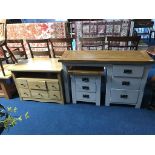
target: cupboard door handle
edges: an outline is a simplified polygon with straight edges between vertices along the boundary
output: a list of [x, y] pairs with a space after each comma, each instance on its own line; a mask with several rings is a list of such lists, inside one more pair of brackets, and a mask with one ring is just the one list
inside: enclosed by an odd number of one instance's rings
[[19, 84], [24, 87], [25, 87], [25, 84]]
[[85, 82], [89, 82], [89, 78], [82, 78], [82, 81]]
[[132, 70], [130, 69], [124, 69], [124, 73], [127, 74], [132, 74]]
[[129, 86], [130, 84], [130, 82], [128, 81], [122, 81], [122, 85], [124, 85]]
[[83, 97], [84, 98], [89, 98], [89, 95], [84, 94]]
[[82, 86], [82, 89], [87, 90], [89, 90], [89, 87], [87, 86]]
[[125, 95], [121, 94], [120, 97], [121, 98], [127, 99], [128, 97], [128, 95]]
[[28, 94], [24, 92], [24, 94], [28, 96]]

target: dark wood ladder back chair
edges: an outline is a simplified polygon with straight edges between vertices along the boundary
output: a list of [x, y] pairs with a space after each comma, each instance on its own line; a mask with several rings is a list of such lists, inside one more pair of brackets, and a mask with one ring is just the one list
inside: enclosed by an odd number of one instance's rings
[[122, 49], [133, 50], [138, 50], [138, 45], [141, 38], [140, 36], [109, 36], [108, 38], [107, 36], [108, 46], [108, 50], [112, 50], [113, 48], [118, 50]]
[[[16, 63], [18, 62], [14, 55], [13, 54], [6, 45], [7, 35], [7, 28], [6, 23], [0, 23], [0, 38], [1, 36], [0, 45], [0, 66], [3, 74], [5, 77], [5, 71], [3, 65], [4, 60], [5, 62], [6, 63]], [[9, 61], [10, 59], [11, 61], [11, 62]]]
[[51, 38], [50, 40], [52, 48], [53, 53], [53, 57], [56, 58], [57, 57], [61, 57], [64, 52], [65, 51], [69, 50], [73, 50], [72, 45], [72, 38]]
[[31, 54], [31, 57], [34, 58], [34, 56], [49, 56], [50, 59], [51, 57], [51, 53], [49, 45], [49, 40], [47, 39], [35, 39], [31, 40], [26, 40], [27, 43]]
[[10, 50], [15, 56], [20, 56], [20, 58], [24, 56], [25, 59], [28, 59], [25, 48], [23, 42], [23, 40], [21, 39], [17, 40], [8, 40], [6, 41], [7, 45], [6, 43], [7, 46]]
[[85, 37], [79, 39], [81, 43], [81, 50], [86, 50], [84, 49], [89, 50], [99, 50], [97, 49], [103, 50], [105, 46], [105, 37], [86, 37], [84, 38]]

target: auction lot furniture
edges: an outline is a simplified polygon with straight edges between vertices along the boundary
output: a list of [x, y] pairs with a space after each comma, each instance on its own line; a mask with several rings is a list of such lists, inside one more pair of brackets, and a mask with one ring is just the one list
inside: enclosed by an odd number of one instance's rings
[[63, 93], [62, 88], [61, 73], [62, 67], [61, 63], [58, 62], [58, 59], [51, 58], [32, 58], [34, 59], [29, 59], [22, 63], [16, 64], [14, 66], [10, 67], [19, 95], [21, 100], [32, 100], [44, 102], [51, 102], [64, 103]]
[[108, 106], [111, 104], [124, 104], [133, 105], [137, 108], [140, 108], [145, 86], [149, 69], [154, 61], [145, 51], [108, 51], [104, 50], [106, 51], [75, 51], [74, 52], [66, 51], [63, 55], [59, 60], [59, 62], [62, 62], [63, 66], [64, 83], [65, 89], [66, 102], [70, 102], [70, 89], [69, 91], [70, 86], [68, 73], [68, 69], [72, 66], [85, 66], [106, 67], [106, 90], [105, 105]]
[[72, 98], [72, 102], [75, 103], [77, 103], [77, 101], [91, 102], [95, 102], [96, 104], [96, 105], [100, 106], [101, 92], [101, 77], [103, 73], [103, 68], [88, 68], [88, 67], [84, 69], [83, 67], [79, 68], [75, 67], [68, 70], [68, 71], [70, 75], [71, 79]]
[[4, 64], [3, 67], [5, 74], [6, 75], [4, 75], [1, 69], [0, 72], [0, 97], [5, 97], [7, 99], [13, 98], [12, 97], [15, 93], [16, 92], [16, 88], [14, 82], [12, 78], [11, 73], [12, 72], [8, 71], [9, 66], [11, 66], [11, 64]]

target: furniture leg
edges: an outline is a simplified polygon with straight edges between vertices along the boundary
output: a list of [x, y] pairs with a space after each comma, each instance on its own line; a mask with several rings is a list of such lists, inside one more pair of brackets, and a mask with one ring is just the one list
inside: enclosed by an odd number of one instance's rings
[[64, 83], [65, 93], [65, 97], [66, 103], [70, 103], [70, 90], [69, 87], [70, 89], [69, 84], [70, 86], [69, 82], [69, 78], [68, 73], [67, 66], [63, 64], [62, 66], [63, 68], [63, 73]]

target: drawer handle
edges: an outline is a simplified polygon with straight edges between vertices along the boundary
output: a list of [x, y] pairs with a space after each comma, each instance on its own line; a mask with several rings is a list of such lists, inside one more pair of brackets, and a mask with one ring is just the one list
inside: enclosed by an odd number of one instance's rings
[[23, 94], [28, 96], [28, 94], [24, 92], [25, 93]]
[[130, 69], [125, 69], [124, 72], [126, 74], [132, 74], [132, 70]]
[[89, 90], [89, 87], [87, 86], [82, 86], [82, 89], [87, 90]]
[[20, 85], [25, 87], [25, 84], [20, 84]]
[[82, 78], [82, 81], [85, 82], [89, 82], [89, 78]]
[[37, 94], [42, 97], [43, 95], [39, 93]]
[[127, 99], [128, 97], [128, 95], [122, 95], [121, 93], [120, 98], [122, 98]]
[[122, 85], [124, 85], [129, 86], [130, 84], [130, 82], [128, 81], [122, 81]]
[[40, 88], [40, 86], [38, 85], [34, 85], [38, 88]]
[[84, 98], [89, 98], [89, 95], [84, 94], [83, 97]]
[[58, 97], [58, 96], [54, 94], [53, 97], [54, 95], [57, 99]]

